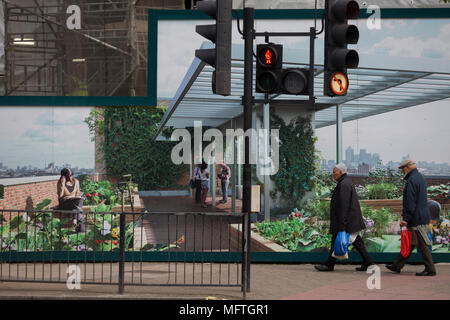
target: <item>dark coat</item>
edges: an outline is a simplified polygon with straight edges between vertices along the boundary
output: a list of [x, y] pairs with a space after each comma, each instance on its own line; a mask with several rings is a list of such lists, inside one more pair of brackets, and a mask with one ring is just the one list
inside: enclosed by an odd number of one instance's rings
[[403, 209], [402, 216], [403, 220], [407, 222], [407, 227], [412, 227], [429, 224], [430, 220], [430, 215], [427, 203], [427, 185], [424, 178], [417, 169], [414, 169], [406, 175], [404, 179], [406, 182], [403, 192]]
[[345, 231], [351, 234], [362, 230], [366, 228], [363, 218], [356, 191], [350, 178], [345, 173], [338, 181], [332, 195], [330, 206], [330, 233], [334, 235], [341, 231]]

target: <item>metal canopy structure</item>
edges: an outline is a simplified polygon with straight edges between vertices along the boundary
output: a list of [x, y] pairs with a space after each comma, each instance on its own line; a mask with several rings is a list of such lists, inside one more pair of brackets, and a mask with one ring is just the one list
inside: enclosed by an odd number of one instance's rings
[[[448, 98], [450, 97], [450, 64], [446, 61], [431, 59], [404, 58], [370, 55], [363, 55], [358, 69], [349, 69], [348, 73], [350, 85], [347, 96], [338, 97], [329, 97], [323, 96], [323, 65], [315, 65], [315, 79], [314, 83], [316, 100], [315, 121], [315, 128], [325, 127], [336, 123], [336, 111], [333, 107], [338, 105], [342, 111], [342, 121], [345, 122]], [[195, 57], [182, 82], [173, 98], [160, 124], [157, 134], [165, 127], [183, 128], [192, 127], [194, 121], [202, 121], [203, 126], [216, 127], [242, 114], [241, 98], [243, 94], [243, 49], [242, 45], [233, 44], [232, 59], [232, 95], [226, 97], [214, 95], [211, 89], [211, 77], [213, 69]], [[284, 67], [307, 67], [308, 56], [306, 51], [284, 49]], [[271, 97], [271, 104], [288, 104], [301, 107], [308, 107], [308, 96], [279, 95]], [[264, 99], [263, 94], [255, 93], [255, 99]], [[204, 43], [201, 48], [207, 48], [212, 44]], [[290, 62], [291, 61], [304, 61], [304, 63]], [[324, 61], [320, 58], [315, 61]]]

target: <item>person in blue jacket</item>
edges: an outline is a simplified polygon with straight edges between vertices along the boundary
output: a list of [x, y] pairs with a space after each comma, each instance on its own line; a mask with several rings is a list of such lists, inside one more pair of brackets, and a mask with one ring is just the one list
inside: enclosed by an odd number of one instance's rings
[[[429, 232], [430, 214], [427, 202], [427, 185], [423, 176], [419, 172], [413, 159], [406, 159], [399, 166], [405, 176], [404, 179], [406, 181], [403, 193], [403, 206], [401, 227], [407, 227], [408, 231], [412, 232], [411, 248], [410, 253], [416, 247], [420, 250], [425, 266], [425, 270], [415, 275], [420, 276], [436, 276], [436, 270], [432, 258], [430, 248], [432, 244], [429, 238]], [[386, 268], [396, 273], [400, 273], [409, 256], [405, 258], [400, 253], [394, 263], [386, 265]]]

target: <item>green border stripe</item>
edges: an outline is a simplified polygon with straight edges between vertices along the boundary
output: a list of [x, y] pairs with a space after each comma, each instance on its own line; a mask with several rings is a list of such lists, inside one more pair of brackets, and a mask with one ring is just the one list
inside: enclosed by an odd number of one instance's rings
[[[118, 262], [119, 258], [119, 251], [107, 252], [77, 252], [55, 251], [53, 252], [2, 252], [0, 256], [2, 263], [29, 262], [41, 263], [44, 262], [76, 262], [81, 263], [102, 262], [107, 263], [111, 261]], [[135, 252], [125, 252], [125, 262], [140, 262], [142, 257], [142, 262], [187, 262], [206, 263], [210, 262], [219, 263], [240, 263], [242, 259], [242, 252], [193, 252], [143, 252], [137, 251]], [[251, 263], [319, 263], [325, 261], [328, 256], [328, 252], [251, 252]], [[375, 263], [386, 263], [395, 261], [399, 253], [369, 253]], [[450, 262], [450, 253], [432, 253], [434, 263]], [[350, 252], [349, 259], [341, 261], [343, 263], [361, 263], [361, 256], [355, 252]], [[423, 261], [421, 255], [417, 253], [413, 253], [407, 261], [415, 263]]]
[[0, 96], [0, 106], [154, 106], [156, 105], [155, 101], [146, 96], [142, 97], [120, 96], [103, 97], [99, 96], [84, 97], [80, 97], [38, 96]]
[[[450, 18], [450, 4], [448, 8], [381, 8], [380, 10], [381, 18], [403, 19], [446, 18]], [[322, 9], [318, 9], [316, 14], [315, 9], [257, 9], [255, 12], [255, 19], [266, 19], [270, 20], [289, 19], [313, 19], [317, 13], [317, 16], [319, 20], [324, 10]], [[149, 9], [154, 13], [156, 20], [192, 20], [213, 19], [202, 12], [195, 10], [161, 10]], [[360, 11], [359, 18], [366, 18], [372, 15], [372, 13], [368, 13], [366, 8], [362, 8]], [[243, 10], [237, 10], [240, 18], [243, 19]]]

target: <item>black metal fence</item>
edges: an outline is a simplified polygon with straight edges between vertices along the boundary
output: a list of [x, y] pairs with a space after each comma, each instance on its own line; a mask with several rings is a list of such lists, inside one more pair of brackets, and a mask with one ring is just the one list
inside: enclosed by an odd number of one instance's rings
[[94, 284], [117, 285], [120, 293], [124, 292], [125, 286], [193, 286], [240, 287], [244, 296], [248, 289], [249, 264], [248, 245], [245, 239], [248, 214], [238, 213], [169, 213], [89, 212], [79, 213], [68, 211], [42, 210], [0, 210], [0, 281], [33, 282], [79, 284]]

